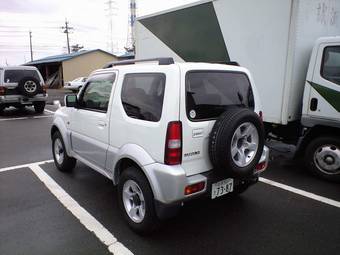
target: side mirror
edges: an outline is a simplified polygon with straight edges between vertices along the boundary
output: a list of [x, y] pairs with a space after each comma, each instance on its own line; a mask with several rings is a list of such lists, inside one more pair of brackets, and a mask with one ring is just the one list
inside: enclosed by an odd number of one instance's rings
[[66, 95], [65, 98], [65, 106], [68, 107], [72, 107], [77, 108], [78, 106], [78, 104], [77, 95]]

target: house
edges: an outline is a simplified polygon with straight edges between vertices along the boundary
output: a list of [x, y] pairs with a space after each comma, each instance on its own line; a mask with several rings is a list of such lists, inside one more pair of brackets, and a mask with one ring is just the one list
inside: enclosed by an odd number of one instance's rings
[[122, 59], [122, 58], [100, 49], [93, 50], [84, 50], [74, 53], [51, 56], [29, 62], [24, 65], [30, 66], [34, 66], [38, 68], [44, 79], [47, 85], [51, 88], [59, 88], [63, 87], [65, 82], [73, 80], [78, 77], [86, 77], [93, 71], [102, 67], [109, 62], [110, 62]]

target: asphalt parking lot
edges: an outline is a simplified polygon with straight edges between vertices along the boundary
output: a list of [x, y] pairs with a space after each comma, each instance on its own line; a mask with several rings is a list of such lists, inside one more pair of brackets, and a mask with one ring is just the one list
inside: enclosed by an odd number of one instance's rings
[[219, 254], [338, 254], [340, 249], [340, 185], [323, 181], [311, 176], [296, 162], [291, 159], [292, 151], [286, 147], [274, 146], [270, 166], [259, 183], [237, 198], [230, 196], [212, 201], [208, 200], [198, 200], [185, 204], [180, 214], [175, 218], [165, 223], [162, 229], [152, 236], [141, 237], [132, 232], [123, 221], [118, 210], [116, 190], [109, 180], [79, 162], [73, 172], [67, 174], [58, 172], [51, 161], [52, 157], [49, 131], [55, 106], [48, 106], [44, 114], [36, 115], [32, 109], [18, 110], [9, 108], [0, 118], [0, 254], [111, 254]]

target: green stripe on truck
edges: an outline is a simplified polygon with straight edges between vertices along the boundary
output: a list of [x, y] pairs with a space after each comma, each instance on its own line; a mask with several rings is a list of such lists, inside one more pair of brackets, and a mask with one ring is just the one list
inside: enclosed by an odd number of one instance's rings
[[324, 99], [330, 104], [339, 112], [340, 112], [340, 92], [336, 90], [331, 89], [321, 85], [308, 81], [308, 82]]
[[230, 61], [226, 46], [214, 8], [213, 4], [210, 2], [199, 5], [143, 19], [139, 21], [157, 37], [185, 61], [190, 62], [202, 62], [225, 63]]

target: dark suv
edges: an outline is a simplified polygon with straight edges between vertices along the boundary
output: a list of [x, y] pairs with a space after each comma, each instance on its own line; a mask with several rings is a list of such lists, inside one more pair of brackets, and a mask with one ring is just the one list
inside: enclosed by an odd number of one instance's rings
[[33, 67], [21, 66], [16, 67], [0, 67], [0, 112], [2, 112], [6, 107], [13, 106], [17, 108], [21, 108], [33, 105], [36, 112], [41, 113], [43, 112], [46, 104], [47, 94], [44, 85], [44, 81], [40, 73], [37, 68]]

